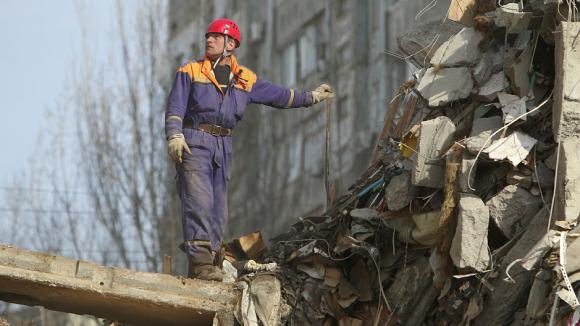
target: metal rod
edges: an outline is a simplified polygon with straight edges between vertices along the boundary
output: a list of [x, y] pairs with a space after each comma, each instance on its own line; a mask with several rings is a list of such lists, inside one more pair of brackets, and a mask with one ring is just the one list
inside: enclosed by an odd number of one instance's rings
[[331, 125], [331, 119], [332, 97], [326, 99], [326, 124], [325, 147], [325, 180], [326, 200], [326, 210], [330, 209], [333, 199], [333, 194], [331, 193], [330, 180], [330, 159]]

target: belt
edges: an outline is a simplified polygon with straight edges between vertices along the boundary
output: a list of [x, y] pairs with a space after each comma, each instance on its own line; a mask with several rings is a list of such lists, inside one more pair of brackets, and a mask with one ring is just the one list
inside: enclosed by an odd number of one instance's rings
[[[230, 136], [232, 133], [232, 129], [226, 128], [221, 126], [209, 124], [199, 124], [197, 128], [194, 129], [196, 129], [210, 134], [214, 136], [219, 136], [221, 137], [226, 136]], [[183, 126], [184, 128], [188, 128], [193, 129], [193, 125], [191, 123], [185, 122]]]

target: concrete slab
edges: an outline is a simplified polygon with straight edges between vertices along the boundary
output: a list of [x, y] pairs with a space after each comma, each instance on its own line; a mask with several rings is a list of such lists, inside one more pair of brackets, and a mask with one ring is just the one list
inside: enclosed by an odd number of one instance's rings
[[526, 190], [520, 187], [513, 185], [508, 185], [502, 190], [488, 201], [486, 205], [489, 209], [490, 216], [495, 225], [497, 225], [502, 232], [507, 238], [511, 238], [519, 228], [525, 228], [529, 221], [538, 211], [542, 204], [541, 199], [532, 195]]
[[556, 72], [554, 89], [553, 122], [554, 135], [556, 142], [570, 137], [580, 138], [580, 80], [578, 77], [580, 74], [580, 41], [577, 39], [580, 32], [580, 22], [575, 23], [562, 22], [559, 30], [555, 32], [555, 52]]
[[386, 188], [385, 193], [385, 197], [387, 206], [389, 210], [397, 211], [409, 205], [413, 199], [415, 195], [415, 187], [412, 186], [411, 179], [411, 174], [407, 171], [405, 171], [399, 175], [393, 177], [390, 181]]
[[527, 270], [519, 264], [515, 264], [510, 268], [509, 273], [513, 279], [511, 283], [507, 277], [506, 270], [511, 263], [516, 260], [526, 256], [535, 245], [546, 235], [547, 223], [549, 214], [547, 209], [542, 209], [535, 215], [522, 236], [517, 242], [499, 262], [496, 267], [499, 271], [500, 275], [490, 281], [491, 288], [495, 290], [487, 292], [485, 304], [482, 311], [474, 320], [473, 325], [479, 326], [488, 325], [511, 325], [516, 311], [526, 302], [533, 279], [534, 272], [531, 270]]
[[215, 315], [232, 314], [241, 293], [235, 284], [230, 284], [178, 278], [170, 275], [163, 274], [139, 272], [126, 269], [101, 266], [90, 262], [72, 259], [0, 245], [0, 300], [27, 305], [40, 305], [52, 310], [90, 315], [137, 325], [211, 325]]
[[500, 116], [491, 116], [493, 117], [474, 119], [472, 129], [470, 133], [470, 137], [465, 140], [466, 148], [470, 154], [476, 155], [483, 148], [487, 148], [493, 141], [498, 139], [502, 136], [499, 133], [489, 140], [485, 147], [484, 146], [486, 140], [490, 137], [492, 133], [496, 131], [503, 126], [502, 119]]
[[490, 260], [487, 237], [489, 220], [489, 210], [480, 198], [475, 195], [469, 194], [460, 194], [458, 206], [458, 219], [455, 233], [450, 250], [450, 257], [457, 268], [462, 269], [467, 269], [482, 272], [488, 268]]
[[580, 163], [580, 139], [569, 138], [561, 141], [560, 156], [557, 178], [555, 208], [554, 216], [557, 221], [563, 219], [570, 222], [578, 221], [580, 218]]
[[479, 60], [481, 56], [481, 52], [478, 46], [485, 36], [471, 27], [466, 27], [441, 45], [434, 54], [431, 60], [431, 65], [442, 65], [448, 67], [463, 65], [466, 66], [471, 66], [476, 64]]
[[454, 139], [455, 126], [448, 117], [442, 116], [431, 120], [422, 121], [419, 142], [417, 149], [419, 154], [413, 167], [412, 176], [412, 182], [414, 185], [434, 188], [442, 188], [443, 186], [445, 171], [445, 159], [443, 156], [453, 143]]
[[473, 67], [472, 71], [474, 80], [477, 85], [483, 85], [494, 74], [502, 71], [504, 62], [505, 50], [503, 46], [495, 51], [491, 49], [483, 53], [480, 61]]
[[445, 105], [454, 101], [467, 98], [471, 93], [473, 86], [473, 82], [471, 76], [470, 69], [465, 67], [458, 68], [446, 68], [440, 69], [430, 68], [426, 71], [417, 88], [422, 97], [428, 101], [429, 106], [437, 107]]
[[397, 41], [399, 49], [406, 55], [412, 56], [421, 65], [428, 65], [431, 58], [437, 49], [447, 40], [461, 30], [461, 25], [454, 22], [443, 24], [439, 21], [432, 21], [417, 26], [406, 33], [398, 37]]

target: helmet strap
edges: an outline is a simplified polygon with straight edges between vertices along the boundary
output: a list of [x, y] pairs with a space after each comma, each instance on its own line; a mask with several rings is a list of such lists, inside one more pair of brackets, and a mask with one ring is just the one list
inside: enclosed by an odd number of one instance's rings
[[213, 69], [217, 66], [222, 59], [230, 55], [231, 55], [231, 51], [227, 51], [227, 49], [226, 49], [229, 38], [227, 34], [223, 34], [224, 36], [224, 46], [222, 54], [216, 60], [214, 64]]

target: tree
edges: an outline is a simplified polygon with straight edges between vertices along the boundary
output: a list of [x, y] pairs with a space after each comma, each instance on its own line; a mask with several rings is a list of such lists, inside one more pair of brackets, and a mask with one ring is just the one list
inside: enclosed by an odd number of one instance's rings
[[130, 11], [127, 2], [116, 1], [116, 24], [106, 61], [99, 61], [94, 54], [97, 50], [90, 43], [88, 20], [89, 12], [82, 1], [75, 2], [81, 27], [82, 46], [80, 59], [75, 65], [67, 88], [56, 108], [49, 112], [49, 128], [45, 128], [38, 147], [47, 149], [39, 161], [37, 153], [22, 177], [16, 179], [9, 188], [24, 190], [6, 194], [5, 199], [11, 203], [8, 210], [15, 227], [23, 228], [18, 217], [29, 213], [31, 226], [24, 232], [14, 233], [13, 243], [31, 241], [25, 247], [99, 261], [103, 263], [150, 271], [161, 271], [162, 255], [167, 254], [177, 258], [173, 266], [185, 266], [184, 256], [178, 253], [177, 245], [181, 239], [181, 226], [173, 177], [174, 169], [167, 159], [163, 128], [163, 117], [170, 75], [166, 58], [166, 2], [161, 0], [149, 0], [133, 3]]

